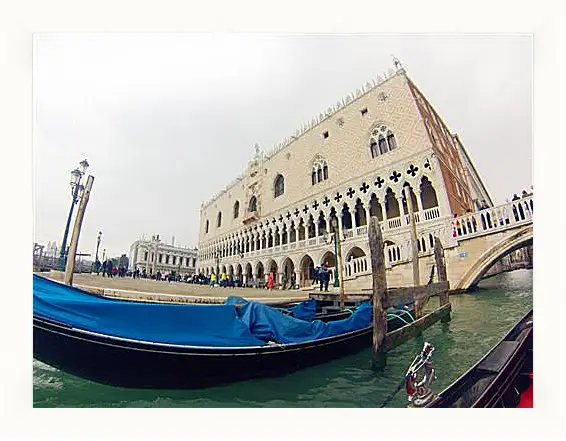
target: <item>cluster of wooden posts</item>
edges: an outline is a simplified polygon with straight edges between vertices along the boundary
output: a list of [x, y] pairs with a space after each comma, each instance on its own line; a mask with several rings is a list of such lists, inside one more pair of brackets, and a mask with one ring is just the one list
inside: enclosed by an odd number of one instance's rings
[[[413, 247], [413, 269], [414, 287], [388, 289], [386, 277], [383, 239], [379, 222], [376, 217], [371, 217], [368, 231], [373, 281], [372, 286], [373, 310], [373, 348], [374, 356], [377, 360], [388, 350], [412, 338], [420, 332], [439, 320], [446, 321], [450, 320], [451, 305], [448, 297], [449, 285], [447, 278], [442, 246], [439, 238], [435, 237], [434, 249], [435, 259], [435, 266], [437, 270], [438, 282], [425, 285], [419, 285], [418, 251], [416, 240], [416, 230], [413, 218], [411, 224], [411, 236]], [[415, 313], [415, 321], [389, 333], [387, 331], [387, 308], [414, 303]], [[423, 309], [431, 296], [438, 296], [440, 300], [439, 307], [423, 316]], [[410, 208], [410, 217], [414, 214]]]

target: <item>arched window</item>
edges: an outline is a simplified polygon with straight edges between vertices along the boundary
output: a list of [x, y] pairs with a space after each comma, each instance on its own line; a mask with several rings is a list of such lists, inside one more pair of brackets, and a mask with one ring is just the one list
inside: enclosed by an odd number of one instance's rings
[[398, 201], [394, 193], [391, 188], [388, 188], [386, 192], [385, 201], [385, 205], [386, 215], [387, 219], [391, 219], [395, 218], [400, 217], [400, 213]]
[[209, 232], [209, 220], [206, 220], [205, 233], [205, 234]]
[[396, 141], [394, 136], [392, 132], [388, 130], [387, 135], [387, 141], [389, 149], [389, 151], [391, 151], [395, 149], [397, 145], [396, 146]]
[[373, 158], [379, 155], [378, 146], [376, 141], [372, 139], [370, 143], [370, 149], [372, 157]]
[[239, 214], [239, 201], [236, 201], [234, 205], [234, 212], [233, 210], [234, 215], [234, 219], [238, 218]]
[[379, 148], [380, 154], [385, 154], [388, 150], [387, 151], [387, 146], [385, 138], [381, 135], [380, 135], [378, 139]]
[[249, 208], [249, 212], [253, 212], [257, 211], [257, 200], [255, 196], [254, 196], [250, 199]]
[[217, 216], [217, 227], [221, 227], [222, 215], [222, 214], [220, 211]]
[[397, 148], [396, 140], [393, 132], [384, 125], [379, 125], [373, 129], [371, 133], [369, 145], [371, 157], [374, 158], [378, 156], [392, 151]]
[[322, 181], [328, 179], [328, 167], [325, 159], [317, 155], [313, 163], [311, 176], [312, 178], [312, 185], [313, 185]]
[[421, 201], [423, 209], [424, 210], [438, 206], [438, 201], [437, 197], [436, 192], [431, 183], [426, 176], [422, 176], [420, 187], [421, 193]]
[[274, 189], [274, 197], [278, 197], [284, 193], [284, 179], [283, 175], [278, 174], [275, 180]]

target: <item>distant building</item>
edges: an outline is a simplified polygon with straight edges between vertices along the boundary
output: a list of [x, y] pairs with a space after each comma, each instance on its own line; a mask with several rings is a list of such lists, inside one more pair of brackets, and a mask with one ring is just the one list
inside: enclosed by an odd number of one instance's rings
[[156, 274], [159, 270], [162, 274], [174, 271], [178, 274], [185, 275], [194, 275], [197, 262], [197, 256], [198, 252], [196, 248], [193, 249], [180, 247], [163, 243], [159, 238], [159, 235], [152, 236], [151, 240], [138, 240], [133, 243], [130, 248], [129, 259], [129, 268], [134, 271], [138, 266], [142, 272], [144, 268], [147, 274]]

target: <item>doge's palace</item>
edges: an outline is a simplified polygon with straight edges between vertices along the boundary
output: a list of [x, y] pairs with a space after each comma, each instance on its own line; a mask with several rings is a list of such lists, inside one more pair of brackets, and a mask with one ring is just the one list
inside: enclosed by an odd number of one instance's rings
[[[408, 189], [416, 220], [419, 255], [432, 257], [433, 237], [437, 236], [449, 246], [452, 231], [447, 231], [447, 218], [477, 209], [482, 199], [491, 205], [491, 199], [460, 138], [449, 130], [443, 120], [409, 77], [396, 58], [393, 69], [367, 83], [306, 123], [267, 154], [257, 146], [245, 172], [201, 206], [197, 272], [208, 275], [219, 271], [233, 274], [244, 283], [265, 279], [269, 272], [275, 272], [277, 283], [284, 288], [312, 285], [314, 267], [327, 263], [334, 276], [335, 270], [335, 245], [332, 239], [335, 226], [338, 230], [343, 261], [344, 286], [347, 291], [372, 287], [367, 227], [371, 215], [379, 218], [386, 245], [385, 253], [390, 283], [393, 287], [412, 284], [412, 278], [399, 269], [411, 258], [408, 211], [404, 188]], [[429, 275], [423, 270], [423, 284]]]

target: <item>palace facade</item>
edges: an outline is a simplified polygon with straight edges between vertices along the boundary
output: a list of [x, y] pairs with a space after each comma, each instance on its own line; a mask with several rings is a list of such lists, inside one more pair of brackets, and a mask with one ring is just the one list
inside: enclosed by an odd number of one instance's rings
[[201, 207], [197, 272], [204, 274], [226, 271], [246, 283], [253, 279], [263, 279], [272, 271], [281, 287], [289, 287], [292, 279], [301, 287], [311, 286], [314, 267], [327, 263], [334, 275], [335, 261], [334, 227], [338, 229], [343, 260], [343, 281], [346, 291], [372, 287], [367, 227], [371, 215], [379, 218], [386, 245], [385, 253], [390, 287], [412, 284], [412, 274], [395, 268], [411, 259], [408, 209], [404, 190], [407, 186], [417, 225], [418, 249], [423, 258], [422, 283], [426, 283], [433, 260], [433, 236], [438, 236], [445, 245], [452, 240], [452, 232], [446, 226], [446, 218], [477, 210], [483, 200], [492, 205], [489, 195], [459, 137], [450, 130], [398, 61], [394, 60], [395, 68], [346, 97], [302, 127], [267, 154], [256, 145], [256, 151], [245, 172]]
[[155, 235], [149, 240], [137, 240], [131, 245], [129, 257], [130, 263], [130, 270], [134, 270], [139, 267], [141, 272], [145, 269], [148, 275], [156, 274], [158, 270], [162, 274], [174, 272], [182, 276], [195, 274], [197, 265], [197, 249], [193, 249], [178, 247], [164, 243], [160, 240], [159, 235]]

